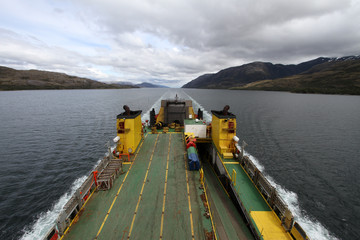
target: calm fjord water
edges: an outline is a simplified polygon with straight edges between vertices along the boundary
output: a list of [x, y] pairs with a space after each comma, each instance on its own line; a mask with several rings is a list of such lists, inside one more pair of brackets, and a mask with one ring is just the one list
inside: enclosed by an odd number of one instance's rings
[[128, 90], [72, 90], [0, 92], [0, 180], [2, 184], [0, 198], [0, 239], [32, 238], [44, 231], [41, 227], [61, 207], [76, 180], [80, 181], [104, 155], [106, 149], [104, 145], [115, 136], [115, 119], [125, 103], [133, 109], [141, 109], [144, 113], [151, 108], [158, 99], [172, 97], [176, 94], [184, 98], [190, 97], [196, 101], [195, 109], [199, 104], [207, 110], [222, 109], [224, 105], [229, 104], [231, 112], [237, 115], [237, 135], [248, 143], [247, 152], [253, 156], [268, 178], [276, 184], [280, 193], [295, 213], [297, 219], [313, 239], [360, 239], [360, 211], [360, 178], [357, 174], [360, 170], [359, 154], [360, 136], [360, 96], [309, 95], [274, 92], [179, 89], [132, 89]]

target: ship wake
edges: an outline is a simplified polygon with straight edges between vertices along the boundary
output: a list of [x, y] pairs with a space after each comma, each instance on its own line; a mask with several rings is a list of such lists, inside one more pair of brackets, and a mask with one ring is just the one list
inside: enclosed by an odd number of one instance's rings
[[[284, 188], [284, 187], [276, 183], [272, 177], [264, 173], [265, 168], [259, 163], [261, 162], [249, 153], [245, 151], [246, 156], [247, 155], [260, 171], [262, 171], [268, 180], [276, 189], [281, 197], [285, 201], [292, 212], [296, 220], [303, 228], [312, 239], [321, 240], [336, 240], [337, 238], [330, 233], [320, 222], [308, 216], [305, 211], [300, 208], [297, 194]], [[56, 221], [64, 206], [75, 192], [82, 184], [86, 179], [88, 175], [84, 175], [74, 181], [69, 191], [61, 196], [57, 202], [55, 202], [51, 209], [46, 212], [41, 213], [32, 225], [28, 230], [24, 230], [24, 235], [20, 238], [23, 240], [38, 239], [42, 239]], [[157, 113], [161, 105], [161, 100], [173, 98], [177, 95], [181, 99], [190, 99], [193, 103], [194, 110], [201, 109], [203, 110], [203, 117], [206, 122], [210, 122], [212, 117], [210, 113], [206, 111], [203, 106], [187, 94], [180, 90], [177, 92], [173, 90], [164, 93], [150, 108], [150, 109], [141, 116], [143, 121], [149, 120], [150, 111], [154, 108]], [[101, 161], [99, 161], [93, 168]]]
[[53, 205], [51, 209], [46, 212], [41, 213], [35, 221], [30, 230], [25, 230], [25, 234], [20, 239], [25, 240], [42, 239], [53, 226], [57, 218], [61, 212], [64, 206], [75, 192], [87, 178], [87, 176], [82, 176], [74, 181], [71, 187], [70, 191], [62, 195], [58, 201]]
[[[84, 182], [88, 178], [88, 174], [83, 176], [76, 179], [71, 186], [69, 191], [62, 195], [53, 205], [47, 212], [43, 212], [39, 214], [37, 218], [34, 222], [29, 229], [25, 229], [21, 240], [43, 239], [48, 232], [54, 225], [58, 216], [59, 216], [62, 211], [64, 206], [70, 199], [76, 191]], [[97, 163], [93, 166], [92, 171], [94, 170], [96, 166], [100, 163], [101, 159], [99, 159]]]
[[301, 209], [299, 203], [297, 194], [293, 192], [288, 190], [279, 184], [270, 176], [266, 174], [265, 167], [260, 164], [260, 161], [253, 156], [249, 153], [245, 151], [245, 155], [249, 157], [250, 159], [255, 165], [264, 175], [271, 185], [275, 187], [278, 193], [288, 206], [288, 207], [293, 214], [296, 220], [305, 231], [311, 239], [322, 240], [337, 240], [339, 239], [332, 235], [320, 222], [315, 219], [310, 218], [305, 211]]
[[[320, 222], [315, 219], [309, 217], [305, 211], [301, 209], [299, 203], [297, 194], [284, 188], [284, 187], [275, 182], [275, 181], [271, 176], [267, 175], [265, 171], [265, 167], [260, 164], [260, 161], [253, 156], [248, 152], [245, 151], [245, 153], [260, 171], [263, 172], [268, 181], [274, 186], [281, 197], [286, 203], [293, 214], [296, 220], [302, 227], [311, 239], [322, 240], [337, 240], [339, 239], [332, 235]], [[190, 100], [192, 100], [194, 107], [203, 109], [204, 120], [210, 122], [212, 118], [210, 113], [205, 110], [200, 103], [199, 103], [191, 97], [185, 93]]]

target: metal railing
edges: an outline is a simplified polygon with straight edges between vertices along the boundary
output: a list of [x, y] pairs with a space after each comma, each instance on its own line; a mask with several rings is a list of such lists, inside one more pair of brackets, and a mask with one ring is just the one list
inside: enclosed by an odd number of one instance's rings
[[286, 231], [291, 231], [294, 223], [294, 218], [286, 203], [284, 201], [278, 194], [276, 190], [269, 182], [259, 169], [255, 165], [248, 156], [241, 155], [239, 160], [244, 169], [249, 176], [252, 180], [262, 195], [269, 205], [274, 211], [282, 222], [282, 224]]
[[87, 178], [82, 184], [75, 192], [64, 206], [62, 211], [57, 218], [56, 222], [53, 226], [48, 232], [43, 239], [48, 239], [56, 233], [60, 236], [63, 236], [71, 225], [72, 222], [84, 205], [89, 198], [92, 193], [96, 190], [96, 187], [93, 175], [93, 171], [97, 171], [99, 174], [104, 170], [111, 160], [111, 155], [109, 154], [108, 156], [104, 157], [91, 173], [90, 172]]

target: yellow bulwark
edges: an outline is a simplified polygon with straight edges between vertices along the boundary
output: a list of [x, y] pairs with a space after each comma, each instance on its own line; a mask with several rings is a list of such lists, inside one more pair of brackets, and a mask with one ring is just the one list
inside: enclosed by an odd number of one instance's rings
[[141, 113], [143, 111], [131, 111], [129, 116], [124, 113], [117, 115], [117, 135], [120, 139], [117, 146], [117, 152], [123, 154], [134, 153], [141, 140], [142, 136], [142, 132]]
[[221, 111], [212, 111], [212, 139], [219, 153], [225, 158], [233, 158], [233, 154], [235, 150], [235, 145], [233, 138], [236, 134], [236, 116], [230, 113], [223, 115]]

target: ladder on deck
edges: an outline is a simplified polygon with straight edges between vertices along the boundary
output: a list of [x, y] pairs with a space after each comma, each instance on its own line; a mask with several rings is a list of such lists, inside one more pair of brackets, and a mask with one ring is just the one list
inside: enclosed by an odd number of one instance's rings
[[107, 157], [109, 162], [107, 164], [101, 172], [97, 178], [97, 189], [100, 190], [108, 190], [112, 188], [115, 178], [120, 174], [124, 173], [123, 170], [122, 166], [123, 162], [122, 156], [120, 154], [119, 158], [114, 158], [114, 156], [111, 151], [110, 144], [111, 143], [107, 143], [108, 147], [108, 155]]
[[123, 173], [122, 164], [123, 160], [121, 159], [111, 159], [110, 161], [104, 169], [100, 174], [97, 180], [98, 188], [96, 189], [101, 190], [108, 190], [112, 188], [113, 184], [113, 182], [118, 175]]

